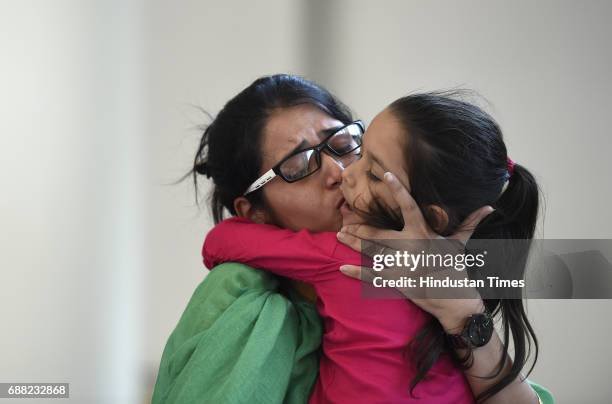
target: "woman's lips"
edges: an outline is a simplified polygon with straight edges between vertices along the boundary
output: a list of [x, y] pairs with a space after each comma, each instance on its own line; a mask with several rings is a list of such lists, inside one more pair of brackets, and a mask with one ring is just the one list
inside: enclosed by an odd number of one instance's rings
[[340, 211], [343, 216], [345, 216], [353, 214], [353, 210], [349, 204], [344, 200], [342, 205], [340, 207]]
[[346, 203], [345, 199], [343, 198], [345, 197], [341, 197], [338, 202], [337, 202], [335, 206], [337, 208], [335, 209], [340, 209], [344, 203]]

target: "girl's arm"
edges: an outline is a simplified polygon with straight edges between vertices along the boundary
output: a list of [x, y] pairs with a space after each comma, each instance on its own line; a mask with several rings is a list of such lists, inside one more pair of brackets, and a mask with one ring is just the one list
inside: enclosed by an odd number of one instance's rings
[[233, 261], [243, 263], [266, 270], [285, 277], [311, 283], [326, 276], [336, 276], [338, 265], [342, 262], [346, 262], [346, 254], [348, 250], [355, 263], [359, 263], [360, 255], [338, 243], [335, 233], [312, 233], [305, 230], [297, 232], [265, 224], [258, 224], [244, 218], [235, 217], [226, 220], [215, 226], [207, 235], [202, 252], [205, 264], [209, 269], [223, 262]]

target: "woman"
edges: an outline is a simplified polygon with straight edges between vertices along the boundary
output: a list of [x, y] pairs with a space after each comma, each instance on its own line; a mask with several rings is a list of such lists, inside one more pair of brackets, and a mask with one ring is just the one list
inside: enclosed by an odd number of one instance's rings
[[[197, 173], [213, 179], [214, 185], [211, 202], [215, 223], [223, 219], [223, 210], [262, 223], [271, 223], [291, 230], [338, 231], [342, 222], [339, 210], [343, 200], [339, 187], [345, 162], [322, 152], [318, 169], [298, 181], [274, 179], [272, 168], [293, 151], [320, 143], [329, 129], [352, 122], [349, 111], [324, 89], [303, 79], [286, 75], [278, 75], [260, 79], [229, 101], [205, 132], [196, 156], [193, 173], [197, 182]], [[207, 307], [197, 307], [199, 300], [193, 299], [165, 348], [153, 402], [186, 402], [211, 398], [204, 396], [197, 397], [197, 390], [183, 388], [193, 377], [181, 379], [180, 375], [196, 375], [197, 362], [193, 353], [206, 348], [201, 345], [186, 344], [194, 339], [187, 321], [198, 317], [187, 313], [206, 312]], [[496, 334], [487, 345], [475, 351], [473, 364], [465, 373], [475, 397], [479, 395], [507, 372], [509, 364], [494, 378], [486, 378], [496, 366], [500, 357], [501, 343]], [[260, 397], [282, 397], [276, 401], [295, 402], [306, 401], [292, 387], [291, 380], [299, 380], [306, 390], [312, 386], [312, 377], [303, 377], [305, 365], [314, 353], [311, 346], [293, 344], [285, 353], [292, 357], [282, 362], [296, 361], [289, 367], [290, 377], [284, 380], [288, 389], [286, 394], [268, 389], [263, 393], [259, 390], [256, 400], [266, 400]], [[475, 299], [456, 301], [414, 300], [416, 304], [436, 317], [446, 329], [462, 328], [468, 316], [481, 311], [482, 301]], [[248, 369], [233, 367], [230, 372], [220, 369], [216, 381], [225, 387], [213, 393], [227, 402], [254, 401], [247, 388], [238, 394], [232, 394], [238, 388], [232, 378], [238, 370], [248, 373]], [[490, 398], [488, 402], [538, 402], [537, 396], [528, 384], [517, 380]], [[416, 211], [410, 209], [410, 195], [391, 177], [388, 182], [405, 214], [419, 219]], [[454, 237], [466, 240], [477, 223], [491, 211], [486, 207], [472, 214]], [[386, 231], [365, 227], [344, 232], [347, 243], [354, 243], [354, 237], [384, 238]], [[394, 238], [431, 238], [436, 236], [420, 217], [423, 225], [394, 234]], [[289, 292], [298, 315], [299, 324], [309, 321], [309, 325], [316, 328], [306, 306]], [[245, 195], [245, 191], [265, 172], [270, 176], [263, 181], [267, 186]], [[254, 384], [260, 387], [276, 382], [261, 374]], [[232, 321], [221, 312], [215, 319], [215, 324]], [[212, 274], [224, 272], [217, 268], [202, 284], [213, 282]], [[284, 332], [278, 332], [276, 343], [285, 341]], [[202, 359], [214, 364], [215, 358], [211, 355]], [[263, 355], [262, 361], [270, 361], [271, 355]], [[226, 346], [221, 342], [216, 348], [223, 350]], [[218, 358], [230, 361], [237, 358]], [[307, 327], [299, 327], [304, 333]], [[254, 366], [259, 369], [271, 368]]]

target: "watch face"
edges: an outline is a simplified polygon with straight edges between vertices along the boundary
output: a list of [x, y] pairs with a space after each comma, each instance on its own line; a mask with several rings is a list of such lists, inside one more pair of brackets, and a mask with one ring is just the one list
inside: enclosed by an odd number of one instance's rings
[[492, 335], [493, 329], [493, 322], [490, 316], [486, 314], [482, 313], [473, 315], [470, 320], [467, 331], [467, 336], [471, 344], [476, 347], [480, 347], [488, 343]]

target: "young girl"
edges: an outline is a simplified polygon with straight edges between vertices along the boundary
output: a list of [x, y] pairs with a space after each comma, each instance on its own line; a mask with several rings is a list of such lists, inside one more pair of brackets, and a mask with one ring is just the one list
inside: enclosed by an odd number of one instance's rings
[[[313, 284], [318, 296], [317, 307], [325, 325], [319, 378], [310, 402], [395, 403], [418, 401], [424, 403], [466, 403], [474, 401], [470, 389], [445, 344], [444, 332], [438, 322], [407, 300], [361, 299], [361, 283], [342, 275], [338, 269], [343, 264], [361, 264], [360, 254], [337, 242], [335, 233], [294, 232], [265, 224], [256, 224], [245, 218], [233, 218], [220, 223], [208, 234], [203, 249], [204, 262], [209, 269], [224, 261], [239, 261], [283, 276]], [[386, 171], [393, 172], [410, 191], [431, 227], [441, 235], [452, 234], [469, 213], [484, 205], [492, 205], [496, 210], [480, 224], [472, 238], [530, 239], [533, 235], [537, 214], [538, 190], [532, 176], [522, 166], [510, 164], [500, 129], [491, 117], [477, 107], [441, 93], [409, 95], [397, 100], [375, 118], [363, 138], [360, 150], [361, 158], [345, 169], [341, 186], [345, 201], [341, 209], [344, 224], [367, 223], [387, 228], [401, 229], [405, 226], [393, 198], [381, 180]], [[500, 311], [504, 328], [512, 332], [515, 351], [513, 370], [482, 396], [494, 394], [518, 376], [526, 361], [529, 337], [535, 338], [526, 317], [520, 300], [485, 300], [485, 306], [492, 313]], [[503, 345], [508, 346], [508, 332]], [[507, 360], [506, 351], [501, 363]]]

